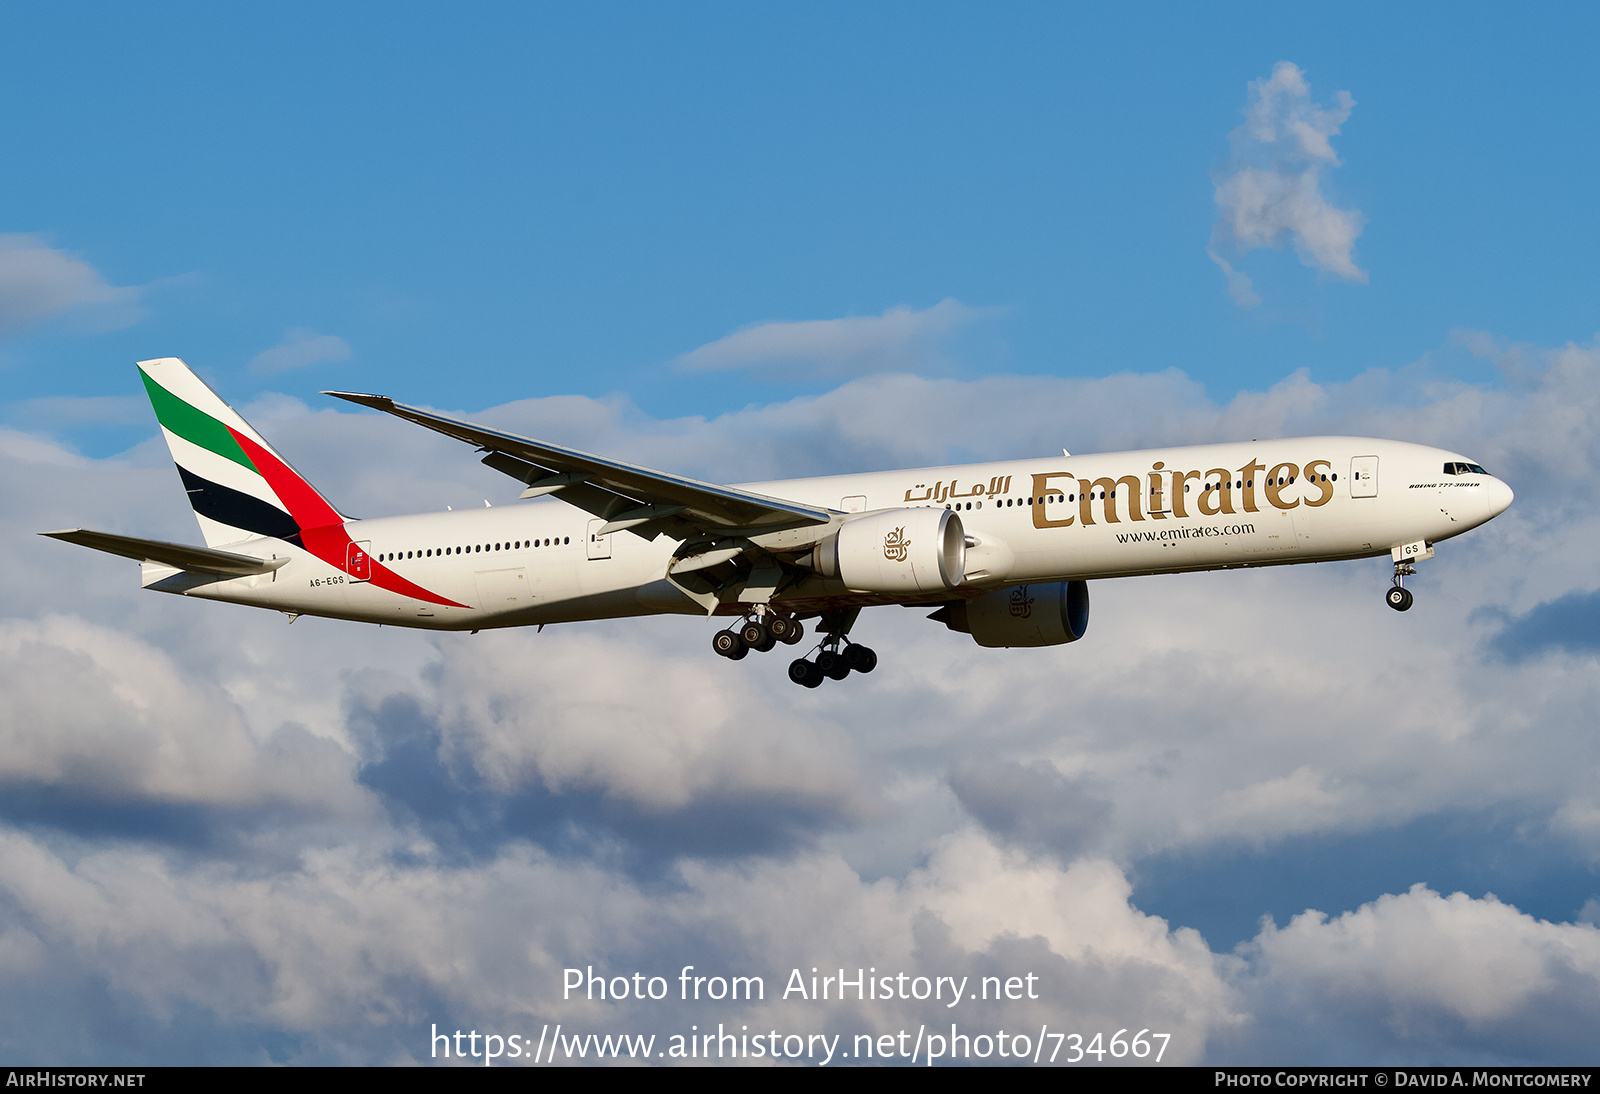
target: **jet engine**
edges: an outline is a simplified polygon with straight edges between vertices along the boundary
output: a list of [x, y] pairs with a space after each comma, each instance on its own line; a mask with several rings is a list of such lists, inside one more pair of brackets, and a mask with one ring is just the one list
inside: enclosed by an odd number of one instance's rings
[[966, 539], [960, 518], [951, 510], [931, 508], [907, 508], [865, 513], [845, 520], [838, 532], [819, 543], [805, 558], [803, 563], [823, 576], [841, 580], [851, 591], [888, 594], [903, 594], [946, 590], [958, 586], [963, 580]]
[[1089, 613], [1089, 596], [1086, 581], [1069, 581], [1055, 583], [1012, 586], [971, 599], [947, 604], [928, 617], [943, 622], [949, 629], [970, 634], [980, 646], [995, 648], [1048, 646], [1076, 641], [1085, 634]]

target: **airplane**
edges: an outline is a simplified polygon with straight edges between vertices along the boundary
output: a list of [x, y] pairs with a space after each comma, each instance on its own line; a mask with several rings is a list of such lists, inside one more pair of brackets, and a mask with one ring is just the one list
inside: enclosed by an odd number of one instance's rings
[[485, 465], [517, 481], [524, 504], [361, 520], [344, 516], [177, 357], [139, 361], [140, 375], [207, 544], [204, 548], [74, 528], [40, 534], [141, 561], [144, 588], [303, 615], [456, 632], [678, 612], [737, 621], [713, 634], [713, 650], [729, 660], [801, 642], [811, 620], [820, 641], [788, 667], [791, 680], [808, 688], [875, 669], [876, 651], [848, 639], [861, 608], [884, 605], [932, 608], [928, 617], [986, 647], [1040, 647], [1075, 642], [1087, 632], [1090, 581], [1106, 578], [1391, 556], [1393, 575], [1385, 602], [1402, 613], [1414, 603], [1405, 581], [1439, 544], [1486, 522], [1510, 507], [1511, 487], [1459, 453], [1402, 441], [1326, 436], [1029, 459], [721, 486], [645, 468], [492, 429], [371, 394], [324, 392], [472, 444]]

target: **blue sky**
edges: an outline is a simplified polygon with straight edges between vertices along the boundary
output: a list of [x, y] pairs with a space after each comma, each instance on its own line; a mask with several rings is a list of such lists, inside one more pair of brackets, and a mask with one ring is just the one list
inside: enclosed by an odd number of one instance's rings
[[[1594, 15], [1580, 7], [1407, 6], [1336, 21], [1316, 10], [1264, 5], [1231, 9], [905, 6], [632, 8], [480, 6], [464, 17], [420, 7], [273, 8], [247, 15], [206, 5], [9, 9], [0, 134], [12, 165], [0, 183], [9, 230], [43, 233], [119, 286], [138, 286], [146, 320], [130, 328], [67, 340], [39, 330], [10, 347], [9, 385], [18, 397], [129, 391], [124, 362], [158, 352], [185, 355], [244, 395], [268, 387], [305, 397], [332, 380], [464, 408], [541, 394], [626, 392], [651, 414], [712, 413], [813, 384], [790, 377], [687, 377], [671, 365], [681, 355], [752, 323], [924, 310], [947, 298], [1000, 312], [977, 326], [961, 370], [1075, 376], [1181, 367], [1220, 399], [1306, 366], [1321, 381], [1411, 362], [1463, 326], [1546, 343], [1591, 334], [1594, 144], [1583, 138], [1600, 94], [1585, 73]], [[1221, 278], [1203, 251], [1215, 213], [1211, 175], [1226, 165], [1249, 83], [1287, 58], [1302, 68], [1319, 104], [1348, 89], [1356, 101], [1323, 184], [1334, 204], [1366, 216], [1354, 258], [1374, 279], [1364, 286], [1304, 268], [1290, 251], [1257, 250], [1241, 264], [1271, 292], [1249, 313], [1218, 306]], [[250, 377], [243, 366], [294, 328], [330, 333], [351, 345], [348, 362], [283, 378]]]
[[[820, 6], [5, 6], [0, 22], [0, 507], [8, 553], [0, 650], [0, 1007], [0, 1046], [39, 1062], [367, 1062], [424, 1058], [429, 1023], [499, 1028], [567, 1020], [600, 1030], [718, 1019], [708, 1011], [564, 1007], [550, 988], [572, 961], [617, 969], [874, 963], [952, 971], [1040, 967], [1056, 994], [996, 1020], [1169, 1027], [1181, 1062], [1588, 1062], [1600, 1001], [1600, 818], [1592, 712], [1600, 683], [1593, 577], [1600, 401], [1593, 10], [1583, 6], [1102, 7]], [[619, 458], [722, 481], [1157, 444], [1320, 433], [1390, 436], [1468, 451], [1518, 490], [1514, 509], [1425, 564], [1407, 617], [1379, 606], [1385, 566], [1361, 563], [1097, 584], [1089, 640], [1050, 651], [981, 651], [908, 611], [868, 615], [879, 672], [799, 698], [774, 665], [716, 662], [692, 619], [596, 624], [520, 634], [427, 637], [140, 594], [131, 568], [33, 535], [67, 525], [193, 541], [195, 529], [131, 362], [165, 354], [187, 359], [342, 507], [368, 516], [512, 499], [466, 451], [318, 396], [327, 388], [378, 391]], [[926, 1018], [794, 1005], [740, 1016], [843, 1031]]]

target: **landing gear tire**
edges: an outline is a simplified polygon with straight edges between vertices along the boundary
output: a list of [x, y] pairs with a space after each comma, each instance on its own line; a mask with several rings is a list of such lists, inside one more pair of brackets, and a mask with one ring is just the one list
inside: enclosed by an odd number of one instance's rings
[[747, 647], [762, 652], [766, 652], [772, 649], [776, 642], [776, 638], [767, 625], [758, 619], [744, 623], [738, 634]]
[[789, 678], [795, 683], [801, 686], [814, 689], [820, 685], [824, 678], [824, 674], [815, 663], [802, 658], [791, 662], [788, 670]]
[[1387, 605], [1397, 611], [1403, 612], [1409, 610], [1413, 603], [1413, 595], [1409, 590], [1397, 585], [1388, 590], [1385, 597]]
[[861, 645], [852, 644], [843, 650], [842, 657], [851, 670], [862, 673], [869, 673], [877, 666], [877, 656], [873, 650]]
[[732, 660], [740, 660], [748, 654], [748, 646], [739, 632], [729, 629], [715, 633], [713, 640], [713, 649], [719, 655]]
[[821, 674], [836, 681], [845, 679], [851, 671], [851, 667], [844, 657], [831, 651], [821, 651], [817, 656], [815, 664]]
[[800, 640], [804, 632], [803, 625], [796, 620], [783, 616], [774, 616], [767, 621], [768, 629], [773, 638], [785, 644], [795, 644]]

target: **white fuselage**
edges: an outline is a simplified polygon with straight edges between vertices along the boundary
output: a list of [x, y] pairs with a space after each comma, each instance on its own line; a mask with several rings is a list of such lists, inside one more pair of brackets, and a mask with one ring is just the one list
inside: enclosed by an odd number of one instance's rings
[[[1446, 466], [1468, 462], [1462, 455], [1411, 443], [1347, 437], [1319, 437], [1049, 458], [745, 484], [749, 492], [851, 512], [927, 506], [956, 509], [969, 540], [960, 588], [911, 598], [855, 593], [838, 580], [814, 576], [779, 594], [772, 606], [808, 612], [832, 606], [949, 600], [1019, 584], [1381, 556], [1402, 545], [1442, 541], [1487, 521], [1510, 505], [1511, 488], [1488, 474], [1443, 472]], [[345, 530], [382, 565], [450, 603], [433, 603], [380, 588], [281, 540], [257, 538], [229, 546], [231, 552], [292, 559], [270, 574], [223, 580], [202, 579], [146, 562], [145, 586], [303, 614], [454, 631], [671, 612], [706, 613], [665, 578], [678, 541], [664, 535], [650, 541], [625, 531], [594, 537], [602, 521], [550, 497], [491, 508], [354, 521]], [[726, 615], [744, 612], [736, 600], [718, 609]]]

